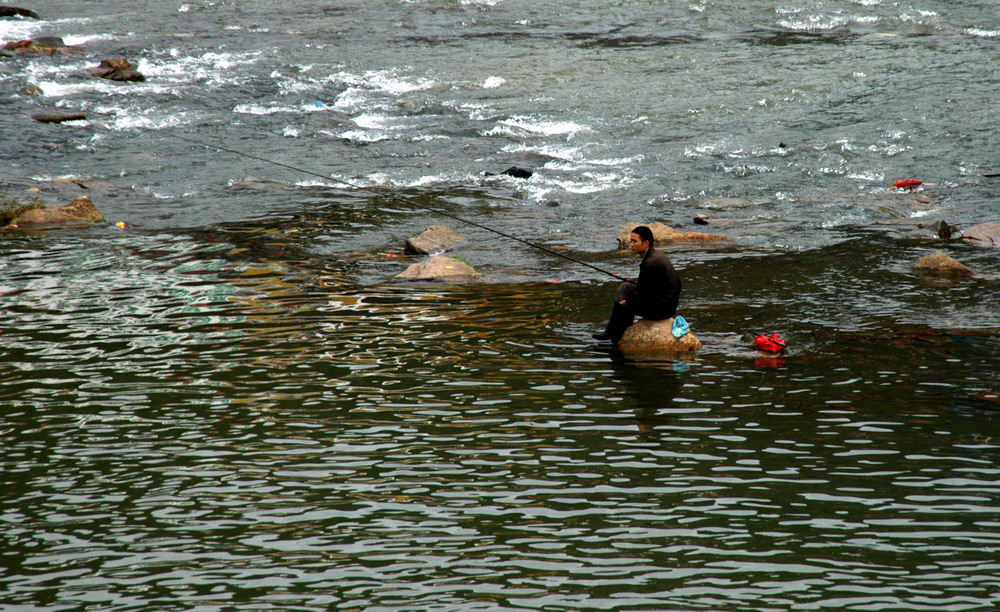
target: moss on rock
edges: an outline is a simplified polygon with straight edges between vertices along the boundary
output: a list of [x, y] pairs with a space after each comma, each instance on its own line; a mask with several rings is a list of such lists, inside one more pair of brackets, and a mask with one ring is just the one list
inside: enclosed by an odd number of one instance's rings
[[45, 208], [46, 204], [40, 200], [36, 200], [28, 204], [22, 204], [15, 200], [7, 200], [5, 201], [0, 201], [0, 227], [7, 226], [24, 213], [31, 210]]

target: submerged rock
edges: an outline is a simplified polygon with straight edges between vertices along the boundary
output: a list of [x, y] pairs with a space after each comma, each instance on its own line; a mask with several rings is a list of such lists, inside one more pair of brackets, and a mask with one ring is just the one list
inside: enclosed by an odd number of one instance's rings
[[633, 222], [625, 223], [624, 230], [617, 237], [620, 249], [628, 248], [631, 231], [636, 227], [643, 225], [649, 227], [653, 234], [655, 247], [677, 242], [716, 242], [729, 240], [727, 236], [698, 232], [682, 232], [660, 222], [656, 222], [644, 224]]
[[403, 249], [405, 254], [420, 254], [427, 255], [444, 250], [464, 241], [463, 237], [450, 227], [442, 225], [432, 225], [416, 236], [407, 239]]
[[79, 48], [66, 45], [62, 38], [56, 37], [38, 37], [40, 38], [10, 42], [3, 45], [2, 49], [10, 54], [31, 56], [46, 55], [53, 55], [57, 53], [78, 53], [82, 52]]
[[533, 171], [521, 167], [513, 166], [500, 173], [502, 174], [514, 177], [515, 178], [528, 179], [533, 175]]
[[38, 20], [42, 18], [36, 13], [28, 9], [21, 8], [10, 6], [0, 6], [0, 18], [16, 17], [21, 18], [28, 18]]
[[971, 269], [950, 257], [942, 252], [938, 252], [920, 258], [913, 266], [920, 271], [939, 275], [952, 276], [972, 276], [973, 273]]
[[7, 228], [32, 229], [40, 229], [53, 227], [90, 225], [96, 223], [104, 222], [105, 218], [88, 197], [81, 195], [68, 204], [55, 208], [37, 208], [26, 211], [15, 218]]
[[[512, 166], [500, 173], [502, 175], [506, 175], [521, 179], [527, 179], [533, 177], [533, 171], [522, 167]], [[495, 176], [495, 174], [491, 172], [486, 172], [484, 176]]]
[[436, 256], [410, 266], [403, 272], [396, 276], [396, 278], [411, 280], [431, 280], [476, 277], [480, 274], [471, 266], [455, 258], [444, 256]]
[[934, 231], [937, 233], [938, 237], [944, 240], [949, 240], [957, 229], [957, 227], [949, 224], [944, 220], [940, 220], [929, 226]]
[[99, 178], [59, 177], [46, 181], [40, 182], [26, 191], [33, 193], [43, 193], [52, 194], [55, 199], [65, 198], [72, 199], [80, 195], [93, 196], [97, 195], [104, 196], [109, 195], [117, 191], [117, 186], [110, 182]]
[[761, 200], [756, 200], [744, 198], [724, 197], [717, 197], [715, 198], [701, 198], [692, 200], [693, 203], [703, 208], [714, 210], [727, 210], [744, 208], [760, 204]]
[[0, 201], [0, 227], [4, 227], [11, 223], [17, 218], [29, 210], [39, 208], [44, 208], [46, 204], [39, 199], [27, 204], [23, 204], [16, 200]]
[[920, 229], [928, 229], [936, 233], [937, 237], [943, 240], [950, 240], [955, 232], [959, 230], [959, 226], [948, 224], [944, 219], [932, 223], [908, 221], [875, 221], [872, 225], [883, 226], [911, 226]]
[[31, 116], [36, 121], [44, 123], [60, 123], [68, 121], [73, 121], [84, 120], [88, 117], [83, 113], [38, 113]]
[[126, 82], [133, 82], [144, 81], [145, 77], [124, 57], [109, 59], [102, 60], [99, 66], [91, 68], [85, 69], [85, 73], [89, 75], [110, 80]]
[[976, 225], [963, 232], [963, 240], [971, 245], [985, 247], [1000, 248], [1000, 223], [986, 223]]
[[672, 331], [674, 318], [656, 321], [645, 319], [641, 319], [629, 327], [615, 347], [624, 352], [635, 351], [652, 351], [678, 353], [688, 353], [700, 350], [702, 346], [701, 342], [691, 331], [679, 338], [674, 337]]
[[275, 180], [251, 176], [247, 176], [228, 185], [228, 189], [235, 191], [273, 191], [290, 189], [288, 185]]

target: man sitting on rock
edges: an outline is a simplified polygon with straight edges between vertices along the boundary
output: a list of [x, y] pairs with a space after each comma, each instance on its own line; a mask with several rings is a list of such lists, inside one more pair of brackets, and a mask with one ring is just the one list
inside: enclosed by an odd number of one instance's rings
[[681, 290], [681, 280], [666, 255], [654, 249], [654, 238], [651, 230], [645, 226], [638, 226], [630, 233], [630, 248], [634, 253], [642, 255], [637, 280], [622, 282], [617, 290], [612, 312], [604, 332], [592, 334], [596, 340], [610, 340], [614, 345], [620, 340], [625, 331], [632, 323], [636, 314], [645, 319], [658, 320], [668, 319], [675, 316]]

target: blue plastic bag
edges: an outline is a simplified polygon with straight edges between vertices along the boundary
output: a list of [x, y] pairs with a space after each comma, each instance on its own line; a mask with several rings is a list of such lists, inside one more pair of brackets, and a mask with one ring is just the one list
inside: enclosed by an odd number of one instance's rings
[[674, 320], [672, 329], [672, 333], [675, 338], [680, 338], [689, 333], [690, 329], [688, 323], [682, 315], [677, 315]]

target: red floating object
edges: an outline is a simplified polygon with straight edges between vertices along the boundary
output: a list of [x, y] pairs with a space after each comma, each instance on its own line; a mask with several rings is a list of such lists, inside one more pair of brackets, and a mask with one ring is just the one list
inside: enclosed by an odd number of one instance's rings
[[754, 335], [754, 346], [759, 350], [770, 353], [783, 353], [786, 347], [786, 342], [777, 333], [773, 333], [768, 336], [761, 334]]
[[895, 188], [911, 189], [923, 184], [923, 180], [912, 178], [898, 180], [894, 185]]

